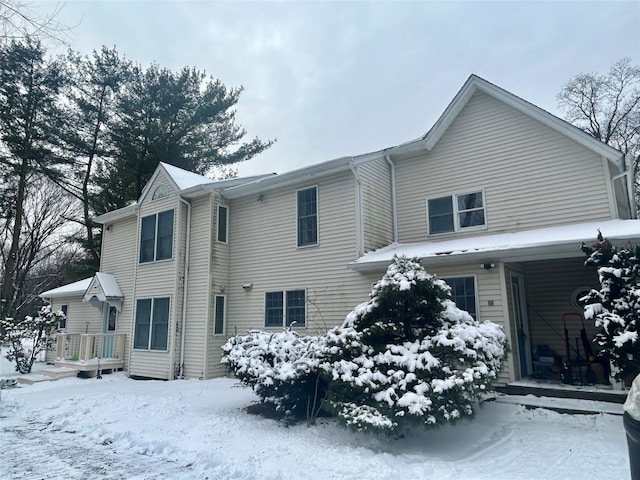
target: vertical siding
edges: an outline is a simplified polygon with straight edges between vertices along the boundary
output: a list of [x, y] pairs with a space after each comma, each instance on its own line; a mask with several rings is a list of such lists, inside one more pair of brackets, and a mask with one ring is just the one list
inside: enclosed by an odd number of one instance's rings
[[362, 217], [364, 240], [363, 238], [364, 252], [371, 251], [390, 244], [393, 240], [392, 197], [391, 186], [390, 167], [384, 158], [358, 165], [358, 171], [362, 184], [363, 218]]
[[138, 220], [136, 215], [122, 219], [111, 224], [109, 230], [103, 228], [103, 235], [101, 257], [101, 271], [112, 275], [116, 278], [124, 297], [121, 310], [118, 314], [116, 332], [125, 334], [125, 368], [128, 364], [132, 341], [132, 323], [135, 302], [134, 295], [135, 266], [138, 260], [137, 255], [137, 244]]
[[[178, 285], [180, 281], [176, 264], [180, 262], [181, 248], [185, 243], [180, 241], [184, 234], [184, 224], [178, 224], [184, 217], [180, 212], [178, 196], [168, 179], [161, 172], [156, 178], [149, 192], [153, 192], [160, 183], [164, 183], [167, 187], [169, 195], [163, 199], [151, 200], [152, 195], [147, 195], [140, 206], [138, 224], [135, 237], [129, 238], [129, 242], [139, 243], [140, 219], [146, 216], [167, 210], [174, 209], [174, 223], [173, 258], [169, 260], [138, 264], [135, 285], [135, 295], [134, 304], [137, 299], [164, 297], [170, 297], [169, 330], [168, 351], [149, 351], [132, 349], [129, 375], [168, 379], [173, 378], [175, 367], [172, 363], [173, 353], [171, 349], [179, 339], [175, 334], [177, 326], [177, 319], [180, 314], [181, 300]], [[135, 306], [132, 313], [132, 323], [135, 318]], [[132, 337], [129, 345], [133, 345]], [[134, 262], [139, 262], [137, 257]]]
[[[401, 242], [423, 241], [427, 239], [426, 199], [483, 189], [485, 193], [487, 229], [458, 235], [477, 235], [612, 218], [614, 213], [608, 190], [603, 162], [599, 156], [540, 123], [483, 93], [477, 91], [430, 153], [396, 161], [399, 237]], [[452, 235], [441, 235], [433, 238], [443, 240]]]
[[[340, 174], [265, 193], [260, 201], [254, 196], [234, 200], [230, 205], [230, 241], [229, 245], [231, 266], [226, 292], [228, 304], [227, 315], [227, 334], [242, 333], [249, 329], [264, 328], [264, 296], [267, 291], [307, 289], [307, 327], [300, 330], [310, 333], [322, 332], [342, 322], [346, 314], [357, 304], [367, 299], [372, 282], [378, 279], [379, 275], [366, 276], [347, 269], [347, 264], [355, 259], [357, 254], [355, 220], [355, 181], [350, 171]], [[296, 189], [318, 185], [319, 246], [296, 248]], [[246, 292], [241, 286], [252, 282], [253, 288]]]

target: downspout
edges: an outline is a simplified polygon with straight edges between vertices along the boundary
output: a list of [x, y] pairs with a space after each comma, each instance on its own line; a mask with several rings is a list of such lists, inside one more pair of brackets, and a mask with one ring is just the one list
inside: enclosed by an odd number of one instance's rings
[[186, 323], [187, 305], [188, 283], [189, 262], [190, 256], [190, 244], [191, 222], [191, 204], [181, 197], [179, 197], [181, 203], [187, 206], [187, 220], [185, 246], [185, 260], [183, 282], [182, 319], [180, 357], [180, 363], [179, 378], [184, 379], [184, 355], [186, 335]]
[[635, 181], [634, 160], [633, 156], [629, 154], [624, 155], [625, 170], [627, 173], [627, 189], [629, 200], [630, 205], [632, 212], [632, 218], [638, 218], [638, 205], [635, 196]]
[[385, 157], [385, 158], [390, 167], [391, 196], [392, 210], [392, 232], [393, 242], [396, 243], [398, 242], [397, 209], [396, 192], [396, 178], [395, 165], [388, 154]]
[[363, 219], [362, 183], [361, 179], [356, 167], [353, 162], [353, 157], [349, 165], [357, 184], [357, 188], [356, 193], [357, 197], [356, 220], [357, 229], [356, 233], [357, 255], [359, 258], [364, 252], [364, 242]]

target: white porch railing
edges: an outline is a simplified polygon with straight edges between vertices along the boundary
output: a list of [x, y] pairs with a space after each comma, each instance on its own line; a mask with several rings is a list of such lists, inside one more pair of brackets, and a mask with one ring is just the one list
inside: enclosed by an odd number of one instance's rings
[[120, 333], [78, 334], [58, 333], [56, 339], [56, 360], [60, 361], [65, 360], [84, 362], [97, 358], [108, 359], [124, 360], [125, 334]]

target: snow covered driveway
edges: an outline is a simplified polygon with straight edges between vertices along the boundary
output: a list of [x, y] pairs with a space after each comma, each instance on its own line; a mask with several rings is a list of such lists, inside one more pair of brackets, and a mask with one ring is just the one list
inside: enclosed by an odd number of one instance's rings
[[247, 414], [241, 409], [256, 399], [249, 390], [234, 387], [235, 381], [228, 379], [205, 381], [133, 381], [120, 374], [104, 375], [102, 380], [73, 378], [2, 391], [0, 401], [0, 478], [5, 479], [282, 479], [389, 479], [488, 480], [604, 478], [611, 480], [629, 479], [628, 460], [622, 417], [609, 415], [581, 416], [562, 415], [545, 410], [526, 410], [518, 406], [489, 402], [479, 411], [476, 419], [438, 430], [413, 432], [398, 440], [344, 431], [331, 420], [325, 420], [315, 427], [300, 425], [287, 428], [265, 419]]

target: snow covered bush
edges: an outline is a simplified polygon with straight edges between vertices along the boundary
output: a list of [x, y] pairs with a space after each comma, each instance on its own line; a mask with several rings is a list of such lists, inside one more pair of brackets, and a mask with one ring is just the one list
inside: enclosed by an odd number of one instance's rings
[[594, 289], [581, 300], [585, 303], [585, 319], [592, 320], [599, 329], [594, 340], [602, 347], [598, 355], [612, 362], [614, 368], [612, 372], [617, 380], [636, 376], [640, 371], [640, 342], [638, 338], [638, 318], [640, 314], [640, 251], [639, 247], [616, 248], [598, 232], [598, 240], [592, 247], [588, 247], [583, 243], [582, 248], [589, 257], [585, 262], [585, 266], [596, 266], [601, 287], [599, 291]]
[[0, 321], [0, 329], [3, 333], [0, 339], [0, 343], [8, 345], [8, 350], [5, 356], [8, 360], [16, 363], [16, 371], [25, 374], [31, 371], [34, 361], [41, 352], [51, 348], [54, 340], [54, 334], [57, 330], [59, 323], [66, 317], [62, 311], [53, 311], [50, 305], [41, 307], [36, 317], [27, 316], [22, 320], [7, 318]]
[[283, 417], [306, 418], [312, 423], [318, 413], [326, 390], [326, 385], [318, 371], [318, 355], [324, 338], [315, 336], [302, 336], [289, 329], [276, 333], [254, 330], [243, 336], [235, 336], [229, 339], [223, 347], [224, 354], [222, 360], [241, 382], [252, 388], [261, 399], [264, 405]]
[[369, 301], [358, 306], [346, 318], [342, 326], [329, 330], [320, 367], [328, 375], [330, 386], [327, 397], [327, 405], [344, 424], [354, 429], [393, 432], [406, 425], [419, 423], [428, 426], [437, 426], [473, 414], [473, 405], [491, 386], [502, 366], [507, 348], [505, 335], [499, 326], [489, 321], [479, 322], [455, 306], [446, 283], [427, 273], [417, 259], [399, 257], [394, 259], [384, 276], [374, 287]]

